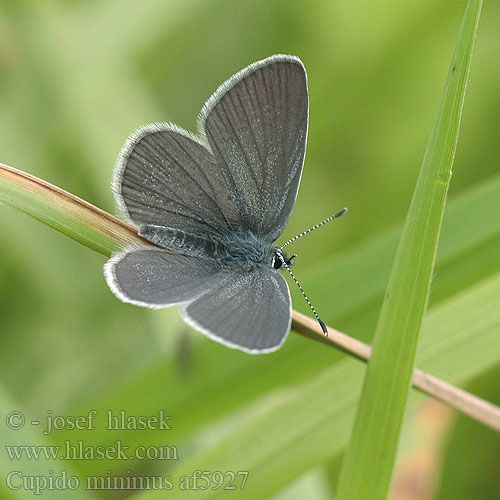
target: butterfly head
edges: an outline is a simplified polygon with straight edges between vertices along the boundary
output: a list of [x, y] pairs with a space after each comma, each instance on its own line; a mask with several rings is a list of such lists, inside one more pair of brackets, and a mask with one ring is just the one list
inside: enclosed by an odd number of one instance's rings
[[273, 269], [280, 269], [283, 265], [284, 262], [287, 266], [289, 266], [293, 265], [293, 261], [296, 256], [295, 254], [290, 257], [288, 257], [284, 251], [280, 248], [276, 248], [272, 260], [271, 265]]

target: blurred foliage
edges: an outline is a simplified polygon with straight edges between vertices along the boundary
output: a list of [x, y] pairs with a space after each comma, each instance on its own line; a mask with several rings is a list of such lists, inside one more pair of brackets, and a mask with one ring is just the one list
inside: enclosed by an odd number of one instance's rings
[[[491, 430], [460, 414], [454, 423], [443, 462], [443, 471], [435, 500], [447, 500], [451, 498], [455, 500], [464, 500], [473, 498], [477, 500], [488, 500], [494, 498], [500, 498], [500, 476], [498, 472], [498, 436]], [[475, 379], [475, 380], [467, 386], [467, 390], [500, 405], [500, 391], [498, 381], [500, 377], [500, 367], [498, 366]]]
[[[193, 131], [200, 107], [222, 81], [249, 63], [277, 52], [301, 56], [309, 74], [310, 124], [306, 162], [296, 207], [282, 239], [290, 237], [347, 205], [348, 215], [294, 244], [295, 272], [321, 315], [333, 325], [368, 341], [372, 333], [394, 252], [439, 101], [465, 2], [418, 0], [349, 3], [338, 0], [309, 3], [260, 0], [254, 2], [130, 0], [8, 1], [0, 3], [0, 161], [45, 179], [113, 213], [114, 205], [109, 183], [115, 158], [126, 137], [138, 126], [153, 121], [172, 121]], [[54, 414], [87, 414], [90, 409], [130, 408], [134, 415], [153, 414], [161, 408], [173, 415], [173, 432], [166, 437], [157, 433], [128, 433], [126, 440], [178, 445], [182, 459], [211, 443], [215, 447], [239, 428], [294, 399], [297, 385], [303, 395], [320, 371], [339, 362], [338, 373], [354, 379], [340, 388], [353, 406], [364, 367], [345, 361], [345, 356], [292, 335], [279, 353], [255, 358], [217, 345], [186, 327], [174, 310], [150, 311], [120, 303], [108, 290], [102, 272], [103, 257], [82, 247], [17, 212], [2, 206], [0, 232], [0, 383], [4, 391], [2, 410], [17, 408], [40, 420], [51, 410]], [[486, 1], [478, 35], [450, 192], [457, 213], [446, 212], [431, 308], [476, 291], [499, 271], [498, 193], [500, 102], [500, 4]], [[438, 375], [460, 383], [499, 363], [494, 349], [483, 343], [476, 353], [466, 342], [452, 363], [427, 361]], [[338, 428], [340, 446], [321, 450], [303, 440], [294, 455], [308, 458], [284, 475], [283, 484], [341, 450], [350, 421], [343, 413], [341, 422], [320, 421], [325, 437]], [[105, 432], [67, 433], [25, 440], [30, 444], [48, 444], [66, 439], [85, 439], [98, 444], [120, 438]], [[470, 456], [483, 452], [473, 433], [462, 432], [459, 440]], [[165, 463], [134, 463], [134, 470], [147, 474], [165, 470]], [[73, 462], [72, 467], [83, 473], [104, 469], [110, 464]], [[490, 461], [498, 461], [499, 438], [490, 433]], [[312, 473], [296, 486], [298, 491], [312, 481], [321, 492], [325, 485]], [[476, 389], [498, 383], [498, 372], [490, 371]], [[294, 308], [307, 312], [300, 295], [293, 289]], [[445, 467], [446, 480], [453, 482], [457, 469]], [[262, 434], [257, 442], [265, 453], [269, 435]], [[325, 406], [335, 394], [316, 393]], [[24, 498], [11, 491], [0, 491], [3, 498]], [[288, 450], [280, 450], [272, 463], [279, 464]], [[482, 498], [498, 498], [493, 486]], [[427, 346], [443, 349], [436, 336]], [[241, 463], [245, 465], [246, 449], [240, 449]], [[277, 418], [276, 430], [288, 431]], [[462, 355], [463, 375], [456, 372]], [[492, 355], [483, 366], [476, 360]], [[460, 314], [452, 327], [460, 330]], [[466, 363], [475, 358], [476, 370]]]

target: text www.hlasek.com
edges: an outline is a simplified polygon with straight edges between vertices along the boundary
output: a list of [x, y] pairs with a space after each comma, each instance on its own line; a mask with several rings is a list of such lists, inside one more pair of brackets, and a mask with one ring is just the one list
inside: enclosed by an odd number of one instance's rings
[[10, 460], [37, 460], [41, 459], [50, 460], [128, 460], [132, 459], [145, 460], [178, 460], [177, 449], [175, 446], [138, 446], [131, 450], [129, 446], [125, 445], [119, 440], [108, 446], [93, 446], [87, 445], [81, 440], [74, 443], [68, 440], [61, 446], [7, 446], [5, 447]]

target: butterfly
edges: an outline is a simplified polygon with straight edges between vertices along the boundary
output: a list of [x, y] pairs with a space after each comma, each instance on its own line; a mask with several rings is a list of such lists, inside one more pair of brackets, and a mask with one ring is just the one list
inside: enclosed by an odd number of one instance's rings
[[193, 134], [172, 123], [153, 123], [140, 128], [129, 137], [118, 156], [112, 184], [117, 204], [128, 219], [137, 226], [139, 235], [156, 246], [133, 246], [113, 255], [104, 268], [107, 283], [116, 296], [123, 301], [145, 307], [158, 308], [181, 304], [180, 314], [187, 323], [217, 342], [250, 353], [263, 353], [276, 350], [283, 344], [290, 329], [292, 308], [289, 287], [279, 268], [290, 269], [293, 259], [274, 243], [284, 230], [294, 206], [303, 168], [308, 128], [308, 94], [306, 70], [298, 57], [287, 55], [274, 55], [247, 66], [224, 82], [204, 105], [198, 118], [198, 135]]

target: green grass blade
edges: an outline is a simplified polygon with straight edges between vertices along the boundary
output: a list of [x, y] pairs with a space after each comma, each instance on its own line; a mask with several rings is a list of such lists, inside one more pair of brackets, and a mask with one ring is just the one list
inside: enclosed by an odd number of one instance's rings
[[[462, 416], [457, 416], [449, 432], [442, 458], [442, 467], [439, 474], [439, 484], [433, 500], [460, 500], [500, 498], [500, 477], [498, 470], [500, 451], [500, 442], [499, 435], [490, 429], [478, 425], [472, 420]], [[498, 382], [500, 378], [500, 364], [469, 383], [467, 388], [475, 393], [494, 401], [500, 404], [500, 394]]]
[[133, 243], [141, 242], [147, 244], [144, 240], [137, 236], [135, 229], [122, 221], [75, 196], [46, 182], [11, 167], [0, 164], [0, 202], [4, 202], [92, 249], [109, 257], [113, 251]]
[[338, 498], [352, 500], [369, 498], [374, 500], [387, 498], [410, 386], [419, 335], [427, 303], [446, 197], [449, 185], [475, 38], [482, 4], [481, 0], [470, 0], [466, 9], [436, 120], [425, 155], [394, 263], [376, 331], [373, 352], [367, 371], [355, 423], [339, 480]]

